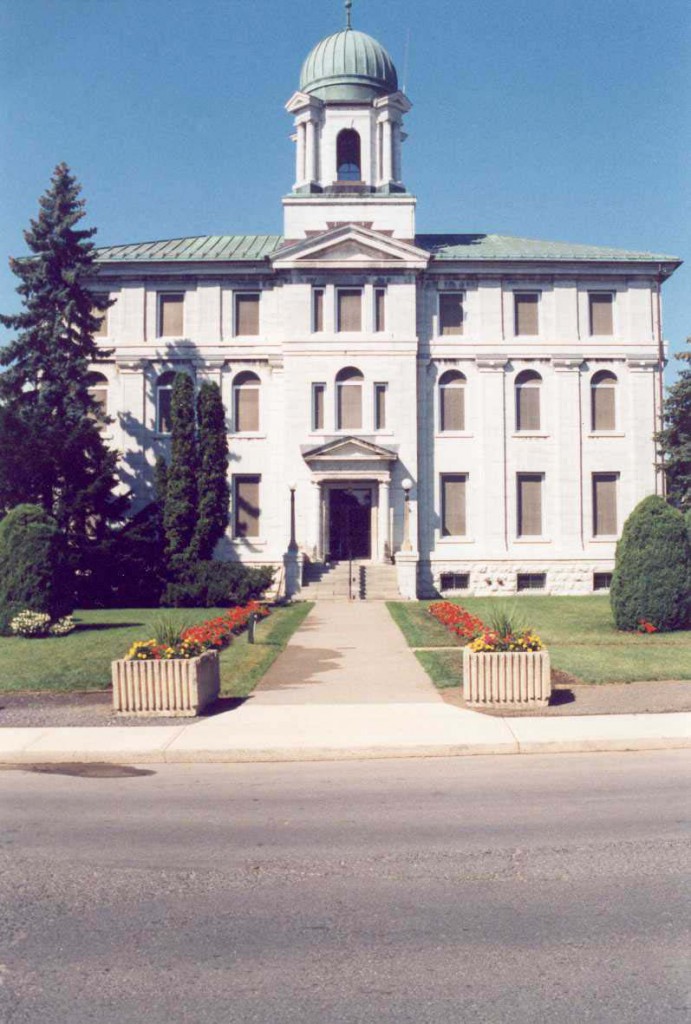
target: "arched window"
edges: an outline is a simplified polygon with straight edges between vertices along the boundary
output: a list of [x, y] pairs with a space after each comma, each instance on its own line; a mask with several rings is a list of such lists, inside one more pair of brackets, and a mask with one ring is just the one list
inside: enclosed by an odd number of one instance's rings
[[337, 423], [338, 429], [362, 429], [362, 405], [363, 375], [359, 370], [353, 367], [348, 367], [340, 370], [336, 377], [337, 403]]
[[337, 181], [361, 181], [361, 143], [359, 133], [353, 129], [344, 129], [337, 136]]
[[88, 385], [88, 391], [93, 401], [99, 408], [100, 412], [104, 418], [108, 415], [108, 381], [105, 375], [99, 372], [93, 372], [88, 375], [87, 381]]
[[441, 375], [439, 382], [439, 431], [463, 431], [465, 427], [465, 391], [466, 379], [463, 373], [457, 370], [449, 370]]
[[616, 398], [617, 376], [610, 371], [604, 370], [594, 374], [591, 380], [591, 425], [593, 431], [607, 431], [616, 429]]
[[235, 432], [258, 432], [260, 416], [259, 411], [260, 378], [254, 372], [246, 371], [235, 376], [233, 387], [233, 419]]
[[527, 370], [522, 372], [517, 376], [515, 385], [516, 397], [516, 431], [535, 431], [540, 430], [541, 424], [540, 399], [540, 392], [542, 381], [540, 374], [532, 370]]
[[160, 434], [171, 434], [171, 418], [172, 392], [174, 381], [176, 375], [174, 371], [168, 371], [159, 376], [156, 383], [156, 431]]

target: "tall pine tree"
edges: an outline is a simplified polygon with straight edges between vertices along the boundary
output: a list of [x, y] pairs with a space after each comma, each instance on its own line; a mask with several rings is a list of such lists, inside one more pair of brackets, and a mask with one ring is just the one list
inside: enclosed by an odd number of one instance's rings
[[[656, 436], [662, 455], [662, 467], [666, 473], [668, 500], [683, 511], [691, 511], [691, 350], [677, 354], [678, 359], [683, 360], [685, 364], [674, 384], [669, 388], [664, 405], [664, 429]], [[687, 338], [687, 343], [691, 343], [691, 338]]]
[[[106, 447], [99, 428], [99, 410], [88, 391], [89, 366], [103, 357], [93, 337], [110, 300], [92, 294], [84, 282], [96, 276], [95, 253], [92, 241], [96, 228], [80, 229], [76, 226], [86, 213], [78, 182], [64, 163], [55, 168], [48, 191], [41, 197], [39, 214], [24, 235], [32, 256], [9, 261], [12, 271], [21, 280], [17, 288], [24, 307], [21, 313], [0, 316], [0, 323], [17, 334], [0, 354], [0, 365], [7, 367], [0, 375], [0, 400], [4, 409], [0, 422], [0, 464], [2, 513], [19, 502], [38, 502], [56, 521], [65, 534], [78, 564], [87, 556], [90, 545], [105, 533], [108, 522], [122, 517], [128, 501], [115, 493], [117, 455]], [[23, 465], [23, 473], [8, 475], [8, 458]]]
[[174, 559], [185, 555], [194, 534], [197, 516], [198, 478], [198, 460], [195, 415], [194, 385], [190, 376], [184, 373], [177, 373], [174, 380], [171, 402], [171, 457], [167, 475], [164, 516], [167, 555]]
[[197, 399], [198, 444], [199, 450], [198, 503], [198, 516], [189, 551], [191, 558], [204, 560], [211, 559], [216, 543], [224, 536], [229, 520], [228, 450], [226, 420], [220, 389], [216, 383], [204, 382], [200, 388]]

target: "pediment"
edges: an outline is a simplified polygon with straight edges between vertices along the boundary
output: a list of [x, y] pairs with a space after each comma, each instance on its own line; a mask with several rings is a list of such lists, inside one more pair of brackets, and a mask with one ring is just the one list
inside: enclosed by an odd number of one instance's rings
[[303, 457], [307, 463], [327, 461], [365, 462], [387, 464], [395, 461], [398, 457], [396, 452], [391, 449], [378, 445], [365, 439], [352, 436], [348, 436], [340, 438], [336, 438], [316, 447], [303, 450]]
[[403, 269], [424, 269], [429, 259], [429, 253], [407, 242], [356, 224], [343, 224], [296, 242], [290, 242], [274, 252], [270, 258], [275, 268], [323, 268], [346, 266], [350, 268], [396, 267]]

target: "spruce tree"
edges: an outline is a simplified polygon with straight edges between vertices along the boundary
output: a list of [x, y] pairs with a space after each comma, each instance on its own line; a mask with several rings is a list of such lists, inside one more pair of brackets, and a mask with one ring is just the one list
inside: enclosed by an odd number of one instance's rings
[[[664, 404], [664, 429], [656, 436], [662, 455], [661, 466], [665, 471], [669, 501], [683, 511], [691, 510], [691, 351], [676, 354], [685, 364], [674, 384], [669, 388]], [[687, 343], [691, 343], [691, 338], [687, 338]]]
[[174, 561], [185, 555], [193, 537], [197, 516], [197, 499], [198, 461], [195, 416], [194, 385], [190, 376], [184, 373], [177, 373], [174, 380], [171, 403], [171, 457], [167, 475], [164, 517], [164, 526], [166, 538], [166, 554]]
[[[60, 164], [54, 171], [49, 188], [41, 198], [39, 214], [24, 234], [31, 256], [10, 261], [11, 270], [21, 280], [17, 288], [24, 307], [21, 313], [0, 316], [0, 323], [17, 334], [0, 354], [0, 365], [7, 367], [0, 375], [0, 399], [4, 412], [0, 424], [0, 449], [5, 449], [1, 512], [23, 501], [39, 502], [64, 531], [78, 563], [91, 542], [104, 533], [108, 522], [122, 517], [127, 501], [115, 494], [117, 454], [107, 450], [99, 429], [99, 410], [89, 393], [88, 371], [103, 355], [93, 338], [109, 300], [90, 293], [84, 281], [95, 276], [94, 228], [80, 229], [76, 226], [85, 214], [85, 201], [79, 198], [81, 188], [65, 164]], [[23, 465], [23, 472], [7, 476], [7, 459]]]
[[192, 558], [203, 560], [211, 559], [216, 543], [224, 536], [229, 520], [228, 451], [225, 412], [222, 401], [220, 389], [217, 384], [206, 382], [201, 385], [197, 399], [198, 442], [199, 451], [198, 502], [198, 515], [189, 553]]

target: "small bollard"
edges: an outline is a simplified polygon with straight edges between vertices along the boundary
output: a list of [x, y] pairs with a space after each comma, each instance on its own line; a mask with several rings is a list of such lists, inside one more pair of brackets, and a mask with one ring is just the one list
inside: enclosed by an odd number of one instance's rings
[[253, 644], [255, 643], [255, 625], [256, 627], [257, 616], [255, 612], [251, 612], [249, 616], [248, 621], [248, 643]]

